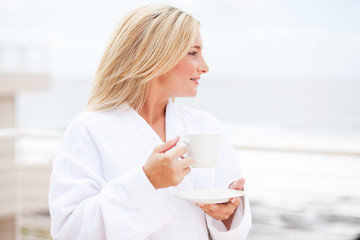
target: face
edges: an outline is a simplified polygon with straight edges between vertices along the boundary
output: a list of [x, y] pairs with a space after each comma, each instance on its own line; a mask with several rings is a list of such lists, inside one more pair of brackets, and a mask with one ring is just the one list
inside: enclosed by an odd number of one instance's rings
[[195, 97], [197, 93], [197, 87], [199, 84], [200, 76], [203, 74], [208, 72], [209, 70], [208, 66], [205, 61], [202, 54], [203, 45], [202, 40], [200, 33], [198, 33], [189, 51], [185, 57], [174, 67], [168, 72], [160, 76], [158, 80], [160, 85], [170, 97]]

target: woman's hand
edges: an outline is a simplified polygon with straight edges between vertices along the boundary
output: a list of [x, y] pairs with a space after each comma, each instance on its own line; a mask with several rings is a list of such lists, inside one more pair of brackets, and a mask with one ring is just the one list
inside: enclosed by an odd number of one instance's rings
[[[232, 221], [232, 219], [236, 209], [240, 203], [241, 200], [239, 196], [238, 198], [234, 198], [230, 199], [230, 201], [226, 203], [214, 204], [197, 204], [202, 210], [212, 217], [217, 220], [222, 220], [222, 221], [228, 230], [230, 229]], [[244, 178], [240, 178], [240, 179], [230, 184], [229, 189], [243, 190], [244, 188], [245, 180]]]
[[[180, 184], [184, 177], [191, 172], [190, 166], [194, 163], [193, 157], [186, 157], [181, 160], [177, 160], [180, 158], [189, 150], [184, 146], [174, 147], [180, 138], [176, 136], [176, 138], [170, 140], [163, 144], [156, 147], [151, 154], [143, 167], [143, 169], [150, 182], [151, 182], [155, 189], [168, 187], [173, 186]], [[170, 151], [168, 150], [173, 149]]]
[[212, 217], [217, 220], [227, 220], [235, 211], [240, 202], [240, 198], [232, 198], [229, 202], [225, 203], [211, 204], [197, 204], [202, 210]]

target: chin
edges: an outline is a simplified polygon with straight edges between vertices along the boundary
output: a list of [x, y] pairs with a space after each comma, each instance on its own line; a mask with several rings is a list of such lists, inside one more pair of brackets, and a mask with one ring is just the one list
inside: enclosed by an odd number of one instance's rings
[[186, 92], [175, 94], [177, 95], [173, 97], [196, 97], [197, 95], [197, 89], [193, 89], [192, 91], [188, 91], [185, 93]]
[[196, 97], [197, 96], [197, 92], [195, 89], [195, 91], [188, 95], [188, 97]]

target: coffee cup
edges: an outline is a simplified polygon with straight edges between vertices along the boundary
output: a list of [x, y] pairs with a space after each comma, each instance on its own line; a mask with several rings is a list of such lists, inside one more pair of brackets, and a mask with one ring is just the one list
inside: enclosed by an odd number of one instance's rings
[[197, 134], [187, 134], [181, 137], [177, 145], [184, 144], [188, 149], [187, 155], [194, 157], [195, 163], [191, 166], [194, 168], [210, 168], [214, 167], [218, 164], [220, 156], [220, 134], [214, 133], [201, 133]]

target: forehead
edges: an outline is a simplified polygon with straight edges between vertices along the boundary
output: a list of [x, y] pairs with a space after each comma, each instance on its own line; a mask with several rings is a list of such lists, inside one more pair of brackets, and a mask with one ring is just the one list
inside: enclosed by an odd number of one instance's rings
[[202, 47], [203, 44], [202, 39], [200, 32], [198, 32], [194, 40], [192, 47], [197, 47], [195, 46]]

